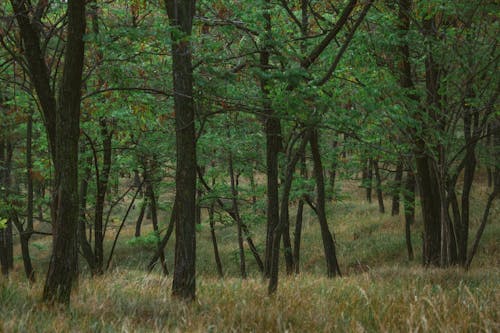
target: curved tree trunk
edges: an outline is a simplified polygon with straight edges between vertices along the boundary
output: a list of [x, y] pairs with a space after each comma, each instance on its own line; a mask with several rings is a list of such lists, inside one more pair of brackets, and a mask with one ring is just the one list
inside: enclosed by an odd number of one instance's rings
[[322, 238], [327, 266], [327, 277], [333, 277], [341, 274], [340, 268], [337, 259], [335, 245], [333, 238], [328, 226], [325, 208], [325, 197], [323, 169], [319, 147], [318, 131], [313, 129], [310, 138], [310, 143], [313, 161], [314, 177], [316, 181], [317, 201], [317, 213], [320, 225], [321, 234]]

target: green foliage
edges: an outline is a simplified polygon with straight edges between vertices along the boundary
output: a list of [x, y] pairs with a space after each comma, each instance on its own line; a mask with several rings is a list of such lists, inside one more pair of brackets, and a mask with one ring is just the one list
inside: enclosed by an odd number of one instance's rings
[[6, 228], [7, 226], [8, 219], [4, 218], [0, 218], [0, 230]]
[[158, 233], [153, 231], [144, 236], [135, 237], [127, 241], [127, 245], [129, 245], [135, 247], [146, 247], [150, 249], [158, 248], [157, 247], [158, 243], [160, 240], [159, 235]]

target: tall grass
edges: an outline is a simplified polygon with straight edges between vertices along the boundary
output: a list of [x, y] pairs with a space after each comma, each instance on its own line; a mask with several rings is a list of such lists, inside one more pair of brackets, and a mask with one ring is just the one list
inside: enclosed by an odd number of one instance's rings
[[[417, 258], [414, 263], [406, 259], [402, 218], [378, 214], [376, 206], [356, 199], [347, 199], [331, 206], [329, 212], [330, 222], [335, 232], [341, 266], [345, 277], [333, 279], [324, 278], [325, 267], [319, 230], [315, 218], [309, 212], [305, 217], [302, 253], [301, 274], [297, 276], [281, 275], [278, 293], [272, 297], [267, 296], [267, 288], [250, 256], [247, 256], [251, 277], [245, 280], [238, 278], [237, 244], [235, 226], [218, 226], [217, 233], [226, 277], [222, 279], [217, 278], [208, 228], [202, 227], [198, 235], [197, 299], [193, 304], [187, 305], [170, 297], [171, 277], [162, 277], [159, 272], [145, 273], [145, 265], [153, 250], [149, 245], [126, 243], [133, 236], [133, 226], [127, 228], [119, 244], [112, 270], [100, 277], [90, 278], [83, 268], [70, 308], [51, 308], [41, 303], [42, 282], [31, 285], [24, 281], [20, 260], [16, 260], [16, 269], [9, 279], [0, 279], [0, 332], [495, 332], [499, 332], [500, 270], [498, 248], [500, 229], [497, 222], [489, 224], [481, 244], [481, 249], [469, 273], [458, 268], [442, 269], [422, 269]], [[39, 272], [43, 272], [49, 248], [49, 239], [38, 239], [39, 246], [33, 250]], [[418, 222], [413, 229], [415, 252], [419, 253], [421, 227]], [[262, 226], [253, 226], [255, 242], [263, 248]], [[169, 269], [172, 265], [173, 241], [166, 250]], [[473, 218], [473, 232], [477, 226], [477, 219]], [[497, 207], [492, 216], [499, 216]]]

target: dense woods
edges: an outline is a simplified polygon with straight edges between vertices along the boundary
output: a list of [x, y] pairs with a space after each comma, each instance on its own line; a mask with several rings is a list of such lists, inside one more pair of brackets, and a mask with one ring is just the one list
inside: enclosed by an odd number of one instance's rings
[[[47, 1], [11, 0], [0, 3], [0, 252], [3, 292], [27, 281], [34, 286], [43, 286], [43, 303], [68, 305], [89, 286], [98, 286], [106, 277], [120, 276], [122, 267], [157, 276], [171, 285], [172, 301], [188, 305], [214, 288], [207, 284], [205, 264], [219, 279], [237, 277], [246, 283], [237, 288], [243, 300], [252, 288], [265, 290], [266, 298], [289, 294], [290, 277], [325, 276], [318, 285], [342, 285], [348, 278], [380, 268], [408, 265], [430, 279], [452, 274], [464, 278], [479, 260], [490, 281], [499, 281], [498, 262], [498, 197], [500, 190], [500, 138], [498, 21], [499, 5], [496, 1], [380, 0], [278, 0], [238, 1], [234, 0], [112, 1], [89, 0]], [[359, 261], [359, 238], [383, 233], [372, 220], [388, 221], [397, 245], [381, 237], [370, 240], [385, 248], [374, 261]], [[498, 330], [498, 317], [478, 320], [484, 331]], [[398, 278], [409, 279], [409, 273], [401, 272]], [[263, 330], [288, 330], [275, 326]], [[169, 294], [162, 281], [162, 294]], [[25, 279], [16, 273], [23, 268]], [[499, 293], [494, 289], [493, 305]]]

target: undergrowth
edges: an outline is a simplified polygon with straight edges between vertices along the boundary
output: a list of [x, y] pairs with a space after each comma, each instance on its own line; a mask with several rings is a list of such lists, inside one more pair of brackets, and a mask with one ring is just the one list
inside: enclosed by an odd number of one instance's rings
[[[331, 279], [324, 277], [325, 264], [319, 230], [315, 217], [309, 212], [305, 215], [300, 275], [286, 276], [282, 270], [277, 295], [267, 297], [267, 287], [249, 251], [246, 255], [250, 277], [245, 280], [239, 278], [238, 269], [236, 225], [218, 225], [216, 230], [225, 273], [223, 280], [217, 277], [208, 227], [204, 225], [198, 230], [197, 299], [193, 304], [184, 304], [170, 296], [171, 278], [162, 276], [158, 270], [147, 274], [144, 268], [154, 249], [147, 241], [130, 241], [133, 237], [133, 225], [129, 225], [120, 239], [111, 270], [102, 276], [90, 278], [82, 261], [80, 277], [69, 308], [50, 308], [41, 302], [43, 275], [47, 261], [50, 239], [38, 239], [32, 247], [40, 282], [30, 285], [23, 279], [21, 258], [16, 258], [16, 269], [9, 278], [0, 280], [0, 331], [7, 332], [366, 332], [500, 332], [498, 287], [500, 280], [498, 245], [500, 227], [494, 222], [488, 224], [479, 251], [469, 272], [459, 268], [439, 269], [426, 269], [421, 267], [419, 258], [421, 226], [417, 215], [417, 222], [413, 227], [413, 241], [416, 257], [414, 261], [407, 260], [403, 218], [378, 214], [376, 205], [349, 199], [330, 205], [328, 215], [335, 235], [343, 277]], [[253, 225], [253, 237], [262, 254], [264, 225]], [[166, 250], [169, 270], [173, 262], [173, 240]], [[472, 218], [471, 234], [472, 238], [478, 225], [478, 218]], [[492, 211], [492, 222], [498, 217], [498, 207]], [[148, 224], [142, 233], [147, 237], [150, 228]], [[111, 231], [109, 241], [107, 246], [111, 245]]]

